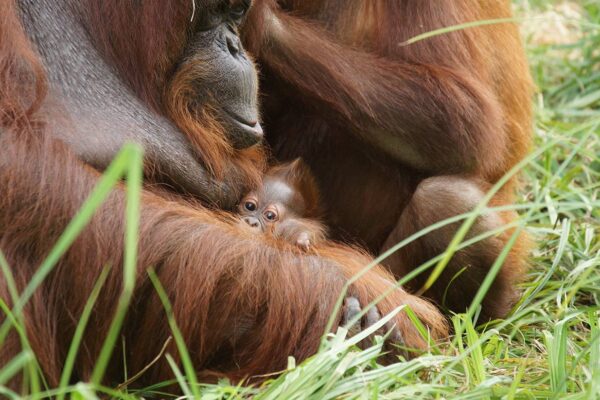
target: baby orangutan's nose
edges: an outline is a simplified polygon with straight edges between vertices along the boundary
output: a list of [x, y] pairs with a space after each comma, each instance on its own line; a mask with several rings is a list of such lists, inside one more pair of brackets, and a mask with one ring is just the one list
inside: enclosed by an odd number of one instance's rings
[[256, 229], [260, 229], [261, 227], [260, 222], [257, 218], [249, 216], [245, 216], [247, 217], [243, 217], [242, 220], [251, 227]]

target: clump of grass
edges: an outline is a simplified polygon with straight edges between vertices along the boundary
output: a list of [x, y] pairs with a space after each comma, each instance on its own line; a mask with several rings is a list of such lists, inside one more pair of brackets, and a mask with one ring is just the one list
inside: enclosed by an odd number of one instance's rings
[[[574, 398], [591, 399], [600, 398], [600, 49], [600, 4], [595, 0], [562, 2], [545, 0], [517, 0], [516, 11], [524, 27], [534, 78], [539, 88], [536, 99], [537, 110], [535, 131], [536, 151], [523, 165], [524, 186], [520, 203], [515, 207], [523, 213], [519, 224], [533, 234], [538, 243], [526, 281], [521, 286], [524, 295], [507, 319], [482, 326], [474, 326], [478, 304], [476, 300], [468, 314], [454, 315], [451, 320], [456, 335], [433, 352], [414, 360], [383, 366], [376, 363], [384, 342], [380, 339], [363, 351], [354, 345], [378, 326], [349, 339], [344, 328], [328, 336], [319, 353], [298, 365], [290, 358], [288, 370], [259, 387], [233, 385], [225, 380], [211, 386], [195, 382], [193, 366], [189, 360], [182, 367], [172, 363], [176, 380], [130, 391], [125, 384], [116, 389], [98, 385], [108, 358], [102, 358], [90, 383], [68, 384], [69, 362], [59, 389], [46, 390], [22, 326], [19, 308], [10, 309], [0, 300], [0, 306], [9, 317], [0, 331], [0, 340], [10, 326], [20, 333], [24, 351], [0, 370], [0, 395], [18, 398], [2, 385], [14, 374], [26, 371], [32, 398], [59, 397], [94, 398], [98, 395], [124, 399], [147, 397], [169, 397], [162, 390], [176, 383], [187, 397], [257, 399], [409, 398], [413, 399], [446, 398], [484, 399], [489, 398]], [[81, 228], [110, 185], [127, 172], [131, 178], [128, 239], [130, 243], [126, 265], [135, 265], [136, 197], [139, 193], [139, 151], [128, 147], [107, 174], [99, 193], [73, 222], [31, 288], [35, 288], [52, 268], [56, 259]], [[537, 18], [529, 25], [530, 17], [549, 14], [564, 19], [564, 27], [571, 31], [559, 40], [541, 39], [534, 26], [545, 23]], [[114, 346], [120, 322], [117, 318], [106, 348]], [[10, 269], [0, 255], [0, 269], [10, 284]], [[185, 354], [174, 320], [169, 319], [181, 353]], [[76, 333], [69, 356], [74, 357], [81, 336]], [[129, 293], [125, 284], [121, 311], [127, 306]], [[13, 289], [14, 305], [30, 291], [19, 294]], [[170, 308], [166, 296], [160, 296], [168, 314]], [[79, 326], [83, 330], [87, 321], [85, 311]], [[130, 281], [131, 268], [125, 268], [125, 280]], [[95, 290], [86, 309], [91, 309], [95, 300]], [[153, 281], [160, 295], [161, 286], [154, 276]]]

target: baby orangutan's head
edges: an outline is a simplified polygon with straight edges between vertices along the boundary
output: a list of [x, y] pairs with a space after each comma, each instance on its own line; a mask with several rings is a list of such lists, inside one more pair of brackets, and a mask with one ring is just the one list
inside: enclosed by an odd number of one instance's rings
[[270, 234], [297, 246], [301, 249], [307, 251], [314, 245], [325, 240], [326, 229], [317, 219], [320, 215], [320, 211], [317, 186], [313, 177], [308, 168], [299, 158], [289, 163], [276, 166], [271, 168], [264, 177], [262, 187], [246, 195], [238, 206], [242, 221], [256, 231]]
[[315, 181], [307, 166], [299, 158], [291, 162], [273, 167], [265, 174], [262, 187], [247, 194], [239, 204], [239, 212], [243, 220], [251, 227], [266, 232], [273, 231], [275, 225], [290, 219], [305, 218], [313, 218], [318, 216], [318, 193]]

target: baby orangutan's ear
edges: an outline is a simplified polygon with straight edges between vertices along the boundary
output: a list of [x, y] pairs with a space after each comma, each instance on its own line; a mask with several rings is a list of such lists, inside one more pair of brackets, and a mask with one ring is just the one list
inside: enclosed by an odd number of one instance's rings
[[306, 215], [303, 215], [308, 218], [320, 216], [321, 212], [320, 207], [319, 190], [315, 179], [308, 165], [299, 157], [294, 160], [274, 167], [269, 171], [269, 175], [275, 176], [280, 178], [291, 186], [295, 188], [303, 198], [306, 206]]
[[311, 172], [309, 167], [302, 158], [297, 158], [292, 161], [280, 165], [282, 175], [285, 176], [285, 180], [290, 183], [301, 185], [309, 184], [311, 183], [303, 181], [307, 179], [314, 180]]

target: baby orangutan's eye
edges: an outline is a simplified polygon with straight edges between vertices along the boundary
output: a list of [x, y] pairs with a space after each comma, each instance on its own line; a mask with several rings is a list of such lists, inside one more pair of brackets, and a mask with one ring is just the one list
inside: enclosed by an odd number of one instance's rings
[[264, 213], [264, 216], [268, 221], [273, 222], [277, 220], [278, 218], [278, 216], [276, 212], [269, 210]]
[[244, 208], [249, 211], [255, 211], [257, 208], [257, 206], [255, 202], [250, 200], [247, 200], [244, 204]]

